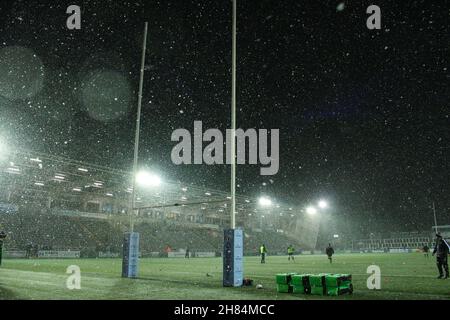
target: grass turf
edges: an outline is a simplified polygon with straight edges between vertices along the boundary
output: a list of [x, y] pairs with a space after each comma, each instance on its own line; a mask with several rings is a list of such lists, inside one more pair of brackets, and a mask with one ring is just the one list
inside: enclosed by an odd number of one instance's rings
[[[325, 255], [297, 256], [295, 263], [288, 262], [286, 256], [268, 256], [265, 264], [260, 264], [258, 257], [246, 257], [244, 265], [245, 276], [254, 279], [254, 286], [238, 288], [222, 288], [222, 258], [197, 258], [193, 259], [173, 258], [160, 258], [140, 259], [139, 279], [121, 279], [121, 259], [5, 259], [0, 269], [0, 299], [224, 299], [243, 299], [248, 300], [271, 299], [450, 299], [450, 279], [444, 280], [436, 279], [437, 271], [434, 257], [426, 258], [420, 253], [409, 254], [359, 254], [335, 255], [331, 265]], [[313, 273], [327, 272], [332, 273], [348, 273], [353, 274], [354, 294], [335, 297], [325, 297], [276, 293], [275, 274], [284, 272]], [[65, 273], [68, 265], [78, 265], [81, 270], [81, 290], [70, 290], [66, 288], [66, 280], [69, 275]], [[381, 269], [381, 290], [368, 290], [366, 284], [368, 276], [366, 272], [368, 265], [378, 265]], [[264, 289], [256, 289], [255, 284], [262, 284]]]

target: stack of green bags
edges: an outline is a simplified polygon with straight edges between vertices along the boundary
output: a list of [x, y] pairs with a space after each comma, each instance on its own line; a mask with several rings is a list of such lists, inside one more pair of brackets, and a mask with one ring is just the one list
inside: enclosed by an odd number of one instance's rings
[[277, 291], [281, 293], [308, 294], [326, 296], [336, 296], [348, 293], [353, 293], [352, 276], [349, 274], [329, 274], [323, 273], [314, 275], [310, 274], [285, 273], [276, 275]]
[[292, 283], [291, 285], [292, 276], [296, 275], [296, 273], [285, 273], [281, 274], [277, 274], [276, 277], [277, 291], [281, 293], [291, 293], [293, 290]]

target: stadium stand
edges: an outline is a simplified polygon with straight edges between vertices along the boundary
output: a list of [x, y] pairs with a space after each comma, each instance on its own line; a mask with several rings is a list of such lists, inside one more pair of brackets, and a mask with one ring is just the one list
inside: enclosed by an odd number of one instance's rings
[[421, 249], [426, 245], [431, 246], [431, 238], [428, 236], [415, 233], [411, 234], [403, 233], [405, 234], [394, 234], [392, 238], [376, 239], [366, 239], [358, 240], [353, 242], [353, 249], [360, 251], [370, 251], [377, 250], [388, 251], [391, 249]]
[[[30, 245], [41, 250], [80, 250], [82, 257], [90, 257], [97, 256], [99, 252], [112, 252], [121, 253], [123, 233], [127, 230], [127, 224], [119, 220], [67, 215], [55, 215], [50, 212], [43, 212], [6, 214], [0, 215], [0, 223], [9, 235], [5, 245], [6, 250], [26, 250]], [[140, 244], [141, 252], [143, 256], [156, 252], [163, 256], [168, 250], [173, 251], [182, 250], [189, 248], [193, 252], [214, 252], [218, 255], [222, 250], [222, 230], [193, 224], [187, 225], [171, 221], [147, 219], [135, 225], [135, 231], [139, 232], [141, 239]], [[292, 244], [297, 248], [301, 249], [301, 244], [283, 234], [272, 231], [255, 231], [250, 229], [245, 231], [244, 246], [246, 255], [257, 255], [260, 244], [265, 243], [271, 255], [285, 254], [287, 245]]]
[[[17, 150], [0, 160], [0, 225], [9, 235], [4, 248], [23, 250], [31, 245], [46, 250], [61, 250], [68, 249], [81, 251], [81, 256], [94, 256], [96, 252], [111, 253], [121, 253], [123, 233], [129, 229], [129, 218], [133, 214], [135, 230], [141, 234], [140, 248], [143, 255], [152, 255], [189, 248], [192, 251], [223, 252], [223, 229], [230, 226], [230, 192], [176, 180], [164, 179], [163, 188], [149, 190], [144, 186], [136, 186], [135, 201], [136, 209], [130, 213], [131, 183], [131, 172], [78, 161], [63, 157], [22, 150]], [[316, 244], [318, 229], [300, 206], [293, 206], [281, 201], [270, 208], [261, 208], [258, 199], [241, 194], [236, 196], [236, 225], [243, 226], [245, 233], [244, 254], [258, 254], [259, 245], [265, 242], [270, 254], [285, 254], [287, 246], [291, 244], [298, 250], [312, 250]]]

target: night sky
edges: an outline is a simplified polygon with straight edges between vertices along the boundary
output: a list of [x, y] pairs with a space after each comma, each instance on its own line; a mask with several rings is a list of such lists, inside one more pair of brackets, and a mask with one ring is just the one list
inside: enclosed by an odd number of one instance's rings
[[[450, 224], [449, 152], [450, 74], [450, 5], [436, 1], [238, 1], [237, 122], [239, 128], [280, 129], [280, 170], [276, 176], [259, 176], [259, 166], [239, 166], [237, 173], [238, 193], [254, 196], [264, 194], [282, 202], [305, 206], [321, 198], [329, 199], [336, 223], [347, 226], [347, 231], [366, 233], [372, 230], [431, 230], [432, 222], [431, 202], [435, 200], [439, 224]], [[144, 20], [149, 22], [141, 129], [140, 164], [159, 172], [167, 179], [184, 181], [224, 190], [229, 188], [229, 167], [200, 165], [174, 166], [169, 155], [175, 143], [170, 141], [172, 130], [179, 128], [193, 129], [193, 120], [202, 120], [204, 129], [217, 127], [223, 131], [230, 126], [231, 80], [231, 1], [76, 1], [1, 1], [0, 9], [0, 137], [15, 146], [123, 169], [131, 168], [141, 48]], [[82, 12], [82, 30], [66, 29], [66, 7], [71, 4], [80, 5]], [[366, 9], [371, 3], [380, 6], [382, 14], [382, 30], [368, 30]], [[11, 87], [6, 73], [14, 66], [18, 74], [29, 73], [19, 81], [32, 82], [32, 88]], [[337, 6], [343, 2], [346, 8], [337, 11]]]

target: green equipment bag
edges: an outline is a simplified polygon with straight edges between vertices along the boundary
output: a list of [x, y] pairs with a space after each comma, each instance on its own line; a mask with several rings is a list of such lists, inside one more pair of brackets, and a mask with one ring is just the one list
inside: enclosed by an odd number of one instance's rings
[[288, 284], [277, 284], [277, 292], [282, 293], [291, 293], [293, 290], [292, 286]]
[[323, 296], [326, 295], [326, 291], [324, 287], [311, 287], [311, 295], [319, 295]]
[[351, 294], [353, 293], [352, 276], [349, 274], [330, 274], [325, 277], [325, 281], [327, 290], [327, 294], [331, 296], [336, 296], [348, 293]]
[[326, 276], [325, 281], [326, 279], [326, 286], [335, 288], [336, 287], [347, 286], [352, 283], [352, 276], [349, 274], [331, 274]]
[[327, 294], [326, 285], [326, 276], [329, 274], [320, 274], [316, 275], [312, 275], [309, 277], [309, 281], [311, 288], [311, 294], [316, 295], [325, 295]]
[[276, 274], [276, 283], [279, 284], [289, 284], [291, 283], [291, 279], [293, 275], [296, 275], [296, 273], [284, 273], [280, 274]]
[[345, 294], [352, 294], [353, 292], [353, 286], [351, 283], [348, 285], [337, 287], [331, 287], [327, 288], [327, 294], [330, 296], [337, 296]]
[[297, 293], [308, 294], [311, 292], [311, 288], [309, 280], [310, 275], [308, 274], [300, 274], [298, 275], [293, 275], [292, 278], [291, 282], [293, 289], [293, 293]]
[[296, 275], [298, 273], [284, 273], [280, 274], [276, 274], [277, 291], [281, 293], [291, 293], [293, 292], [293, 288], [291, 284], [292, 278], [292, 277]]

